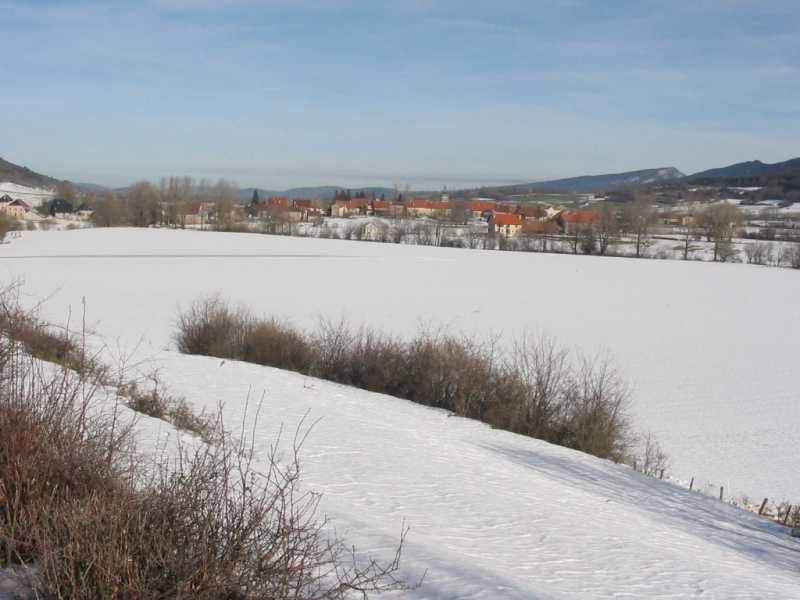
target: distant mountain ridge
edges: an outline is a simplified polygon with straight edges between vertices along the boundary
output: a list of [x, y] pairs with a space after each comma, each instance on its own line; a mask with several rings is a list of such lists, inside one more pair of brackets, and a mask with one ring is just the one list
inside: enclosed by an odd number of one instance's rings
[[516, 187], [528, 187], [532, 189], [538, 189], [554, 191], [571, 191], [582, 192], [599, 191], [630, 186], [651, 184], [685, 177], [684, 173], [673, 167], [656, 168], [618, 173], [583, 176], [554, 180], [535, 182]]
[[746, 162], [738, 163], [724, 167], [711, 169], [693, 174], [689, 178], [690, 180], [701, 179], [710, 179], [736, 177], [750, 177], [766, 175], [791, 174], [800, 174], [800, 158], [788, 159], [790, 160], [770, 164], [755, 160]]
[[354, 193], [362, 192], [370, 196], [373, 194], [377, 196], [394, 194], [395, 190], [392, 188], [378, 186], [349, 188], [338, 186], [314, 186], [310, 187], [301, 187], [280, 191], [251, 187], [239, 189], [239, 196], [241, 200], [251, 200], [253, 192], [257, 189], [260, 198], [264, 199], [273, 196], [280, 196], [287, 197], [291, 199], [309, 197], [332, 198], [337, 192], [348, 190]]

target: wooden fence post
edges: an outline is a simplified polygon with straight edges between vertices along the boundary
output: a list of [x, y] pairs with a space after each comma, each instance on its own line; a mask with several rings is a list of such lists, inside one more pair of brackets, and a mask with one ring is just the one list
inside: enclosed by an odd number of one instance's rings
[[786, 525], [788, 521], [788, 519], [791, 513], [792, 509], [792, 505], [790, 504], [785, 515], [783, 520], [783, 524]]
[[661, 469], [659, 479], [663, 480], [664, 473], [664, 469]]
[[723, 500], [724, 490], [724, 486], [720, 486], [720, 491], [719, 500], [721, 501]]
[[690, 483], [689, 490], [692, 491], [693, 489], [694, 477], [692, 477]]
[[768, 498], [764, 498], [764, 499], [761, 504], [758, 514], [761, 516], [768, 501]]

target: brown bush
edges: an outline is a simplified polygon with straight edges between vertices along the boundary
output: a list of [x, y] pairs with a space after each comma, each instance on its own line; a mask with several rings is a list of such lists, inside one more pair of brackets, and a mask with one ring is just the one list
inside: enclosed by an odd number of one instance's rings
[[175, 340], [179, 350], [186, 353], [238, 359], [242, 357], [244, 331], [248, 324], [248, 316], [242, 311], [232, 309], [218, 297], [211, 297], [192, 304], [186, 312], [179, 313], [177, 332]]
[[205, 441], [212, 442], [216, 440], [217, 425], [214, 419], [204, 413], [198, 414], [192, 410], [184, 398], [173, 398], [160, 388], [158, 380], [155, 376], [151, 376], [152, 389], [148, 391], [142, 391], [140, 386], [134, 382], [130, 382], [119, 385], [117, 394], [126, 401], [126, 405], [133, 411], [166, 421], [182, 431], [187, 431], [195, 434]]
[[256, 476], [251, 467], [252, 452], [228, 440], [217, 445], [184, 452], [171, 469], [161, 467], [153, 481], [142, 491], [127, 487], [112, 496], [101, 489], [85, 502], [69, 504], [38, 534], [40, 579], [37, 590], [47, 598], [130, 598], [153, 599], [190, 597], [204, 599], [336, 599], [346, 597], [351, 590], [371, 592], [405, 587], [393, 577], [399, 565], [399, 552], [389, 564], [352, 561], [340, 540], [330, 539], [317, 515], [319, 496], [296, 489], [300, 471], [296, 458], [286, 467], [279, 467], [274, 453], [270, 455], [265, 477]]
[[45, 361], [62, 365], [74, 370], [82, 370], [87, 364], [88, 359], [83, 351], [72, 338], [67, 331], [58, 331], [41, 321], [32, 313], [21, 310], [12, 298], [15, 291], [13, 287], [0, 290], [0, 333], [12, 341], [20, 343], [26, 352], [30, 355]]
[[231, 309], [217, 297], [196, 302], [188, 311], [179, 315], [176, 337], [181, 351], [221, 356], [286, 369], [447, 410], [466, 417], [479, 419], [498, 427], [618, 461], [623, 460], [631, 443], [628, 433], [628, 389], [608, 360], [589, 360], [579, 356], [572, 357], [551, 340], [518, 343], [509, 356], [502, 356], [494, 341], [484, 342], [468, 337], [454, 336], [442, 331], [423, 331], [407, 342], [364, 327], [354, 330], [344, 321], [322, 320], [316, 330], [308, 335], [276, 319], [262, 320], [241, 309]]
[[128, 459], [129, 430], [117, 422], [115, 414], [96, 415], [90, 410], [96, 383], [65, 368], [56, 372], [21, 352], [16, 343], [4, 338], [2, 356], [0, 360], [0, 559], [4, 562], [26, 562], [39, 556], [36, 533], [46, 519], [55, 518], [63, 506], [90, 498], [98, 488], [115, 493], [126, 479], [130, 466]]
[[268, 365], [283, 369], [301, 372], [308, 372], [313, 359], [313, 355], [307, 339], [301, 332], [284, 323], [279, 322], [275, 319], [268, 320], [248, 320], [248, 325], [243, 335], [243, 345], [241, 359], [245, 361], [263, 365]]
[[[78, 371], [41, 362], [27, 353], [22, 343], [0, 334], [0, 567], [35, 564], [27, 584], [35, 598], [131, 599], [195, 598], [221, 600], [344, 599], [353, 591], [367, 593], [406, 587], [396, 579], [404, 531], [395, 558], [384, 565], [358, 556], [337, 538], [331, 536], [317, 512], [319, 496], [298, 488], [300, 436], [296, 436], [289, 461], [277, 461], [275, 445], [257, 474], [253, 467], [253, 441], [234, 442], [215, 420], [214, 445], [198, 441], [192, 448], [182, 447], [172, 460], [165, 456], [145, 468], [136, 462], [128, 418], [123, 419], [117, 410], [94, 400], [102, 382], [94, 380], [95, 370]], [[180, 420], [194, 418], [185, 401], [164, 399], [155, 388], [152, 394], [126, 391], [129, 402], [153, 415]]]

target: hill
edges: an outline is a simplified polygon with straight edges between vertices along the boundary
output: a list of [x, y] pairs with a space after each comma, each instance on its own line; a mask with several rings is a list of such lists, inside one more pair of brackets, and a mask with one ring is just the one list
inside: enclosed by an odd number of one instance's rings
[[687, 181], [694, 184], [717, 186], [742, 187], [756, 187], [769, 188], [770, 193], [775, 197], [784, 197], [790, 200], [800, 201], [800, 157], [785, 161], [771, 164], [764, 163], [758, 160], [734, 164], [729, 166], [700, 172], [690, 176]]
[[601, 191], [628, 186], [645, 185], [681, 178], [686, 176], [674, 167], [664, 167], [619, 173], [584, 176], [532, 183], [521, 187], [558, 191], [577, 191], [582, 192]]
[[690, 180], [701, 179], [762, 176], [766, 175], [787, 174], [795, 173], [800, 174], [800, 158], [795, 158], [786, 161], [770, 164], [764, 163], [759, 160], [738, 163], [724, 167], [711, 169], [693, 174], [689, 178]]
[[0, 182], [7, 182], [31, 188], [51, 188], [62, 182], [54, 178], [35, 172], [24, 166], [20, 166], [0, 158]]
[[243, 201], [249, 201], [252, 197], [254, 190], [258, 190], [259, 196], [263, 199], [272, 196], [282, 196], [290, 198], [319, 197], [320, 198], [332, 198], [337, 191], [349, 190], [354, 193], [363, 192], [369, 196], [373, 194], [377, 196], [384, 194], [388, 196], [395, 193], [394, 188], [378, 187], [347, 188], [339, 186], [314, 186], [310, 187], [303, 187], [293, 188], [281, 191], [250, 187], [239, 189], [239, 198]]

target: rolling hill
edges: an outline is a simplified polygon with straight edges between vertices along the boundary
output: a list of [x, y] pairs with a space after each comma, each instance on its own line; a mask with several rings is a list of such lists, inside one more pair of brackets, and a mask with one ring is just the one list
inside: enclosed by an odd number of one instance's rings
[[62, 182], [56, 179], [33, 171], [27, 167], [15, 164], [0, 158], [0, 182], [6, 182], [32, 188], [51, 188]]
[[674, 167], [664, 167], [619, 173], [584, 176], [532, 183], [521, 187], [528, 187], [559, 191], [599, 191], [616, 188], [638, 185], [646, 185], [685, 177], [686, 176]]
[[768, 175], [789, 174], [791, 173], [800, 174], [800, 158], [795, 158], [786, 161], [770, 164], [764, 163], [759, 160], [738, 163], [724, 167], [712, 169], [693, 174], [688, 178], [693, 179], [705, 179], [739, 177], [747, 177]]

